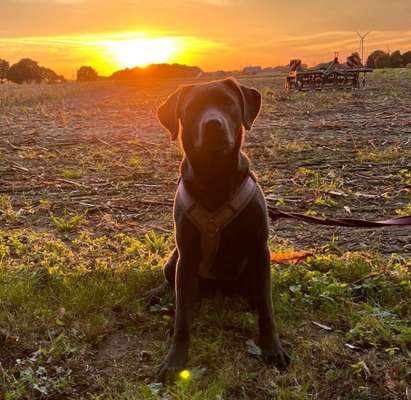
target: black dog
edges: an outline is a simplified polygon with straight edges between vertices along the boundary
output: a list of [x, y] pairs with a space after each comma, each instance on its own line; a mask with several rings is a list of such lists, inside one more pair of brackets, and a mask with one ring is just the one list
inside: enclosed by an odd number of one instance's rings
[[170, 133], [173, 140], [179, 136], [185, 155], [181, 165], [181, 175], [174, 206], [175, 233], [177, 246], [171, 255], [164, 269], [166, 279], [171, 286], [175, 286], [176, 308], [174, 331], [171, 349], [158, 370], [162, 379], [170, 372], [175, 372], [183, 369], [187, 361], [189, 344], [189, 333], [195, 300], [209, 290], [217, 288], [228, 293], [235, 292], [247, 297], [257, 310], [259, 317], [260, 345], [264, 359], [282, 369], [287, 367], [289, 360], [281, 345], [273, 315], [269, 249], [267, 245], [268, 233], [268, 220], [265, 199], [250, 170], [248, 160], [241, 150], [244, 128], [249, 131], [261, 107], [261, 97], [258, 91], [238, 84], [234, 79], [225, 79], [202, 84], [186, 85], [176, 90], [158, 109], [158, 119]]

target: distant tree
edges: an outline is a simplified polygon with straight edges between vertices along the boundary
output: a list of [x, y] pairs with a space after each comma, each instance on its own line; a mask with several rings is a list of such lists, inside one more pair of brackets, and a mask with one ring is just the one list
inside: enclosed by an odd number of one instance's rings
[[405, 52], [402, 56], [404, 64], [405, 65], [411, 64], [411, 51], [406, 51], [408, 52]]
[[136, 67], [130, 69], [126, 69], [114, 72], [110, 77], [110, 79], [119, 80], [153, 80], [175, 78], [194, 78], [200, 76], [204, 72], [199, 67], [176, 64], [152, 64], [144, 68]]
[[353, 59], [358, 59], [362, 61], [361, 58], [361, 54], [360, 56], [359, 52], [353, 52], [351, 55], [351, 57], [355, 58]]
[[360, 56], [358, 52], [353, 52], [349, 57], [348, 55], [347, 60], [346, 65], [350, 68], [359, 68], [363, 66], [363, 64]]
[[391, 67], [397, 68], [405, 66], [404, 65], [404, 61], [400, 51], [398, 50], [394, 52], [393, 52], [390, 57], [391, 61]]
[[98, 75], [96, 71], [90, 66], [82, 66], [77, 72], [77, 81], [94, 81], [98, 79]]
[[50, 84], [62, 83], [66, 81], [64, 77], [65, 76], [59, 75], [54, 71], [49, 68], [41, 67], [40, 66], [41, 70], [42, 80]]
[[48, 83], [53, 83], [57, 82], [58, 78], [58, 75], [52, 70], [48, 68], [42, 67], [41, 66], [41, 71], [42, 79], [46, 81]]
[[369, 56], [366, 63], [367, 67], [372, 68], [376, 68], [375, 61], [378, 56], [386, 54], [388, 54], [381, 50], [377, 50], [373, 52], [369, 55]]
[[388, 53], [385, 53], [378, 55], [375, 60], [375, 68], [390, 68], [391, 66], [391, 57]]
[[3, 83], [3, 79], [4, 81], [7, 77], [7, 76], [9, 69], [9, 64], [6, 60], [0, 59], [0, 84]]
[[11, 66], [8, 72], [7, 77], [10, 81], [20, 84], [26, 82], [26, 83], [35, 82], [40, 83], [42, 79], [42, 70], [36, 61], [27, 58], [21, 60], [17, 63]]

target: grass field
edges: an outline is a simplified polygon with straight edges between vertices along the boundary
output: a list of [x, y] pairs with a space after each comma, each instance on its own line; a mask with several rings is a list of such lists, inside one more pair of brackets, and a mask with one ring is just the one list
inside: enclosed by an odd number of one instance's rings
[[[87, 84], [70, 83], [60, 86], [0, 86], [0, 399], [119, 399], [123, 400], [154, 399], [234, 400], [239, 399], [411, 399], [411, 276], [411, 234], [409, 229], [367, 230], [316, 227], [283, 220], [272, 223], [270, 244], [273, 251], [306, 250], [313, 255], [297, 264], [273, 264], [273, 299], [283, 343], [293, 360], [286, 374], [265, 366], [258, 357], [256, 316], [241, 302], [221, 298], [204, 301], [193, 326], [188, 378], [162, 386], [156, 382], [154, 371], [167, 350], [173, 316], [172, 297], [165, 298], [160, 306], [146, 308], [142, 296], [162, 280], [161, 268], [173, 244], [171, 208], [181, 154], [155, 120], [155, 108], [178, 82], [128, 86], [102, 82]], [[268, 197], [284, 210], [295, 210], [313, 215], [352, 215], [376, 219], [411, 213], [411, 75], [405, 70], [374, 73], [366, 90], [357, 92], [283, 93], [280, 78], [242, 78], [244, 83], [261, 89], [264, 100], [263, 110], [252, 131], [247, 135], [244, 147]]]

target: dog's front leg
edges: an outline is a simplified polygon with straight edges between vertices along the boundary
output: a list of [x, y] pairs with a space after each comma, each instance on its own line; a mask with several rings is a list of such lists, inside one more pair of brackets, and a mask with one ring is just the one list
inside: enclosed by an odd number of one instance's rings
[[264, 249], [258, 253], [257, 258], [255, 286], [254, 294], [259, 318], [260, 342], [263, 357], [266, 362], [275, 364], [280, 369], [285, 369], [288, 365], [290, 360], [288, 355], [283, 349], [280, 340], [274, 317], [272, 301], [272, 289], [270, 263], [270, 255], [268, 247], [264, 245]]
[[159, 369], [159, 376], [161, 380], [165, 379], [168, 373], [174, 373], [184, 369], [188, 356], [190, 328], [193, 315], [194, 304], [197, 296], [199, 279], [197, 272], [197, 260], [193, 257], [181, 254], [177, 264], [175, 287], [176, 299], [176, 307], [174, 327], [174, 333], [170, 350], [168, 354], [162, 363]]

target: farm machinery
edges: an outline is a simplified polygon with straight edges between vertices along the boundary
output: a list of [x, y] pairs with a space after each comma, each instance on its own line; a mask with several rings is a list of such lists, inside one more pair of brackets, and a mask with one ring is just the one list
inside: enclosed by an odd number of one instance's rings
[[338, 57], [338, 53], [336, 53], [333, 61], [322, 64], [312, 69], [303, 69], [301, 60], [291, 60], [289, 73], [286, 79], [286, 89], [290, 90], [294, 89], [299, 91], [306, 90], [341, 89], [356, 89], [360, 88], [361, 84], [360, 74], [363, 74], [362, 82], [362, 86], [365, 86], [366, 81], [365, 79], [366, 73], [372, 72], [373, 70], [362, 65], [360, 57], [356, 54], [349, 56], [345, 64], [340, 63]]

